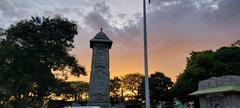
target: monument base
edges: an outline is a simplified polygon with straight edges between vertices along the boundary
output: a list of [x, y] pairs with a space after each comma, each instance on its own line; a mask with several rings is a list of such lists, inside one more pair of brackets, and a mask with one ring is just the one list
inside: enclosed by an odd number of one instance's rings
[[100, 106], [102, 108], [111, 108], [111, 104], [109, 103], [88, 103], [87, 106]]

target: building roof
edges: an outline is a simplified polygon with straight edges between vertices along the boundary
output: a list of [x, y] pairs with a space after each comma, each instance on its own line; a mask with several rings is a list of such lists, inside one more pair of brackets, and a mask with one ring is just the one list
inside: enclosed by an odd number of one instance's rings
[[196, 96], [208, 94], [215, 93], [220, 93], [235, 92], [240, 92], [240, 85], [231, 85], [227, 86], [217, 87], [213, 88], [201, 89], [197, 91], [190, 94], [188, 95]]

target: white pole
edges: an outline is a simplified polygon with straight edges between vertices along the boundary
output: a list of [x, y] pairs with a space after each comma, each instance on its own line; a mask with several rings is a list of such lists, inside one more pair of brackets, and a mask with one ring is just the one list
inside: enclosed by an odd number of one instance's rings
[[147, 50], [148, 52], [147, 47], [147, 32], [146, 17], [146, 2], [147, 1], [143, 0], [143, 16], [144, 20], [143, 24], [144, 28], [144, 63], [145, 69], [144, 67], [145, 71], [145, 99], [146, 103], [144, 104], [146, 104], [146, 108], [150, 108], [150, 103], [149, 92], [149, 88], [148, 73], [148, 55]]

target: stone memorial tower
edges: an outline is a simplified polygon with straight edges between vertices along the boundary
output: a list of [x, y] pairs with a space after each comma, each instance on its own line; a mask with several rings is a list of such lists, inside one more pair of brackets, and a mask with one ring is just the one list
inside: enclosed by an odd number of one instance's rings
[[89, 101], [88, 105], [91, 106], [99, 106], [102, 108], [109, 108], [111, 107], [109, 95], [109, 49], [111, 48], [112, 44], [112, 40], [111, 40], [107, 37], [105, 33], [102, 32], [102, 27], [101, 30], [98, 34], [97, 32], [96, 36], [92, 39], [90, 41], [90, 48], [92, 48], [92, 58], [91, 71], [90, 78], [89, 97]]

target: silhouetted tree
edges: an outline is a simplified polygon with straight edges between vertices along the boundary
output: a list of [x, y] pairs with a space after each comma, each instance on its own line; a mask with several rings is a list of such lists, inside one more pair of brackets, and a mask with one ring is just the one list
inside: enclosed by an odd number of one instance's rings
[[231, 46], [240, 47], [240, 40], [238, 40], [232, 44], [231, 45]]
[[111, 102], [115, 103], [121, 101], [119, 100], [120, 96], [121, 92], [120, 94], [121, 83], [121, 79], [117, 77], [112, 78], [114, 79], [110, 79], [110, 88]]
[[62, 97], [63, 100], [70, 100], [68, 99], [80, 102], [86, 101], [86, 98], [89, 86], [89, 83], [82, 81], [69, 81], [71, 82], [60, 81], [56, 90], [54, 93], [55, 93], [57, 97], [58, 96]]
[[37, 17], [33, 17], [29, 20], [23, 20], [11, 26], [6, 30], [2, 36], [4, 37], [0, 44], [0, 85], [7, 89], [15, 99], [15, 107], [27, 107], [23, 105], [26, 105], [30, 103], [34, 103], [34, 107], [38, 107], [41, 106], [45, 96], [49, 95], [56, 86], [56, 79], [51, 70], [62, 72], [66, 69], [70, 70], [71, 74], [77, 76], [86, 74], [85, 69], [78, 64], [76, 58], [68, 53], [74, 47], [73, 42], [74, 37], [77, 33], [77, 25], [65, 19], [59, 17], [53, 18]]
[[[155, 108], [159, 103], [161, 101], [167, 103], [172, 103], [173, 101], [173, 96], [170, 92], [170, 88], [172, 87], [173, 83], [170, 78], [164, 75], [163, 73], [159, 72], [155, 72], [155, 73], [150, 75], [149, 80], [149, 85], [150, 99], [151, 107]], [[141, 90], [141, 96], [144, 97], [145, 97], [145, 82], [143, 81], [140, 88]]]
[[173, 99], [169, 92], [170, 87], [172, 87], [173, 83], [170, 78], [166, 76], [162, 73], [161, 72], [157, 72], [155, 73], [150, 75], [149, 82], [150, 96], [150, 100], [153, 107], [155, 108], [156, 106], [159, 102], [160, 101], [171, 102]]
[[143, 101], [143, 98], [141, 94], [141, 90], [142, 84], [144, 77], [144, 76], [138, 73], [133, 73], [135, 74], [128, 74], [124, 76], [122, 80], [123, 88], [125, 91], [123, 92], [128, 93], [129, 91], [129, 94], [124, 97], [126, 97], [130, 100], [127, 101], [135, 103], [139, 103]]
[[89, 83], [88, 82], [80, 81], [72, 81], [70, 82], [69, 82], [71, 86], [74, 91], [74, 97], [75, 99], [73, 100], [78, 101], [87, 101], [86, 97], [88, 92], [89, 87]]

